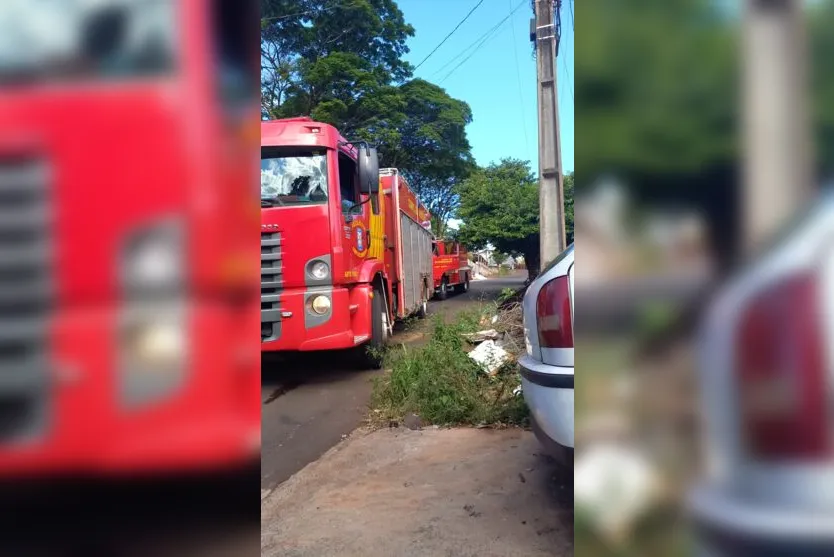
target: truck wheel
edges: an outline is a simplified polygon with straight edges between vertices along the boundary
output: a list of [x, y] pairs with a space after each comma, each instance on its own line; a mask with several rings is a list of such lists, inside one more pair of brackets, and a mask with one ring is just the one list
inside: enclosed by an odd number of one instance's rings
[[416, 315], [418, 319], [425, 319], [427, 315], [427, 301], [423, 300], [420, 307], [417, 312]]
[[441, 282], [439, 290], [437, 294], [437, 298], [442, 301], [447, 299], [448, 295], [448, 284], [447, 279], [448, 278], [444, 277]]
[[371, 338], [369, 342], [357, 348], [361, 365], [373, 369], [381, 369], [383, 361], [383, 350], [387, 343], [389, 326], [389, 320], [387, 310], [385, 306], [383, 298], [379, 291], [375, 289], [373, 297], [371, 301]]

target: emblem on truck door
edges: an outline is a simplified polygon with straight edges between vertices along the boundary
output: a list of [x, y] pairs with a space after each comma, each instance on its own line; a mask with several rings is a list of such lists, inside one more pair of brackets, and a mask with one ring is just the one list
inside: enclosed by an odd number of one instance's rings
[[365, 229], [361, 221], [354, 221], [351, 226], [353, 235], [355, 239], [352, 243], [352, 251], [357, 257], [364, 258], [368, 256], [368, 249], [369, 233], [367, 229]]
[[361, 228], [356, 228], [356, 245], [357, 249], [360, 253], [365, 251], [364, 244], [364, 230]]

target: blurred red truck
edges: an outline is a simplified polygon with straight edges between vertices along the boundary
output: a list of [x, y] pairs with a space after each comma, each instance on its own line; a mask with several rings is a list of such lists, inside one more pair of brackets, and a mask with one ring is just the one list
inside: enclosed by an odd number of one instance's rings
[[[26, 32], [23, 57], [5, 41], [0, 53], [0, 480], [26, 475], [126, 474], [214, 469], [257, 461], [260, 449], [260, 381], [257, 345], [258, 294], [257, 235], [259, 217], [254, 186], [258, 127], [257, 46], [244, 46], [256, 8], [247, 2], [194, 0], [128, 1], [124, 2], [56, 3], [47, 12], [28, 2], [7, 13], [0, 30]], [[61, 26], [55, 41], [51, 24]]]
[[468, 292], [471, 275], [471, 269], [469, 265], [469, 257], [465, 247], [458, 242], [436, 239], [433, 243], [433, 275], [435, 296], [441, 300], [445, 300], [450, 290], [461, 292]]
[[262, 228], [261, 233], [261, 339], [263, 352], [311, 351], [355, 348], [363, 363], [379, 365], [377, 354], [366, 346], [381, 347], [390, 335], [394, 320], [416, 314], [424, 317], [432, 288], [431, 233], [421, 224], [431, 218], [397, 169], [378, 169], [376, 148], [347, 141], [334, 127], [303, 117], [262, 122], [261, 183]]

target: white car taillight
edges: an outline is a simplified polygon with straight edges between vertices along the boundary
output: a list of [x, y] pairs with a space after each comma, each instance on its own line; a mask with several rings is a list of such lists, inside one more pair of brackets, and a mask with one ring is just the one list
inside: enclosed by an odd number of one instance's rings
[[572, 314], [571, 307], [569, 281], [567, 276], [560, 276], [546, 283], [541, 289], [537, 297], [536, 309], [539, 344], [544, 348], [574, 348]]
[[749, 456], [760, 460], [821, 459], [827, 457], [831, 448], [831, 435], [829, 415], [829, 387], [826, 370], [819, 277], [811, 272], [792, 276], [757, 294], [741, 315], [737, 336], [735, 366], [739, 397], [740, 431], [745, 453]]

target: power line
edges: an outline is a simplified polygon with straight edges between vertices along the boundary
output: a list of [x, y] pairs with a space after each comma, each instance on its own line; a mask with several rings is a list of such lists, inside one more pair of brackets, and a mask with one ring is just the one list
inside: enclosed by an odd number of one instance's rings
[[[474, 43], [475, 47], [474, 50], [448, 73], [442, 78], [441, 83], [447, 79], [450, 76], [476, 53], [487, 42], [495, 36], [495, 32], [499, 28], [519, 9], [524, 5], [527, 0], [522, 0], [511, 12], [488, 31], [478, 40]], [[473, 46], [469, 46], [461, 54]]]
[[441, 84], [447, 79], [459, 68], [477, 53], [483, 45], [493, 39], [497, 36], [497, 27], [495, 31], [491, 33], [482, 40], [475, 46], [474, 50], [459, 63], [450, 70], [440, 81]]
[[483, 2], [485, 0], [479, 0], [477, 3], [469, 12], [439, 44], [415, 67], [415, 71], [426, 61], [448, 40], [473, 13]]
[[479, 48], [491, 34], [495, 31], [505, 22], [507, 17], [496, 24], [464, 49], [442, 66], [431, 76], [433, 77], [439, 75], [442, 71], [464, 55], [474, 47]]
[[573, 81], [570, 77], [570, 74], [566, 59], [563, 55], [562, 57], [563, 67], [564, 68], [566, 77], [569, 78], [568, 85], [568, 89], [572, 100], [575, 105], [574, 93], [573, 90]]
[[474, 46], [479, 45], [487, 35], [489, 35], [499, 27], [499, 25], [495, 25], [485, 33], [482, 35], [439, 68], [432, 75], [432, 77], [439, 75], [444, 69], [448, 67], [464, 55]]
[[349, 7], [354, 7], [357, 5], [351, 2], [352, 3], [347, 3], [335, 4], [329, 7], [326, 7], [314, 10], [309, 10], [286, 15], [263, 18], [261, 18], [261, 21], [276, 21], [295, 17], [309, 15], [333, 10], [338, 8]]
[[568, 0], [568, 5], [570, 10], [571, 20], [572, 30], [575, 31], [575, 22], [574, 13], [573, 0]]
[[[526, 112], [524, 106], [522, 80], [518, 60], [517, 43], [514, 22], [511, 17], [510, 19], [512, 31], [512, 39], [514, 59], [518, 83], [518, 88], [521, 113], [521, 119], [525, 142], [525, 152], [529, 151], [529, 141], [526, 126]], [[508, 0], [508, 5], [510, 10], [510, 14], [512, 14], [512, 0]]]
[[[568, 89], [572, 100], [575, 104], [572, 82], [570, 79], [570, 72], [567, 63], [566, 56], [560, 52], [560, 45], [562, 37], [561, 6], [561, 0], [557, 0], [557, 6], [559, 10], [556, 15], [557, 19], [558, 34], [557, 51], [557, 65], [558, 63], [558, 58], [562, 59], [565, 75], [568, 79]], [[567, 0], [567, 3], [571, 11], [572, 16], [572, 0]]]

